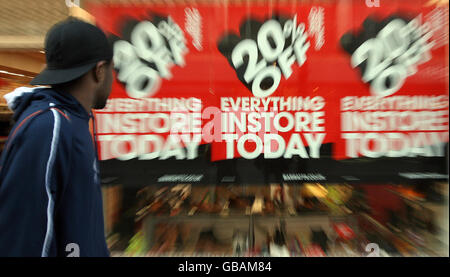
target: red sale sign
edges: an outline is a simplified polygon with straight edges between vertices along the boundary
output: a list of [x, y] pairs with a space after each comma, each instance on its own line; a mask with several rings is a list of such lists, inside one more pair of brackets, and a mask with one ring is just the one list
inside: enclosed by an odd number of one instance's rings
[[[299, 160], [308, 161], [362, 159], [412, 159], [430, 158], [445, 159], [448, 139], [448, 6], [430, 5], [426, 0], [392, 1], [376, 7], [357, 0], [347, 1], [260, 3], [219, 3], [159, 5], [90, 4], [87, 10], [97, 18], [97, 23], [109, 36], [114, 48], [115, 80], [111, 97], [105, 109], [96, 111], [96, 129], [101, 160], [136, 161], [186, 161], [206, 158], [208, 165], [227, 160], [244, 160], [281, 161], [283, 170]], [[205, 146], [209, 157], [202, 157]]]

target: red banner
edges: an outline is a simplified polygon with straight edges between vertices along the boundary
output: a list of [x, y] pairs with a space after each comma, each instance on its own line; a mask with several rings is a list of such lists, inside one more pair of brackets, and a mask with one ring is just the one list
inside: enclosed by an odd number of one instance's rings
[[[117, 159], [162, 160], [174, 158], [178, 160], [197, 159], [199, 145], [211, 144], [211, 161], [239, 158], [252, 159], [262, 156], [266, 159], [321, 159], [326, 154], [337, 160], [362, 157], [383, 158], [445, 157], [448, 134], [448, 5], [438, 6], [425, 0], [379, 1], [378, 7], [370, 1], [279, 1], [264, 3], [259, 2], [156, 5], [90, 4], [87, 10], [96, 17], [97, 23], [110, 37], [114, 47], [115, 80], [111, 97], [106, 108], [96, 112], [96, 130], [102, 160]], [[332, 145], [331, 153], [324, 153], [323, 145]]]

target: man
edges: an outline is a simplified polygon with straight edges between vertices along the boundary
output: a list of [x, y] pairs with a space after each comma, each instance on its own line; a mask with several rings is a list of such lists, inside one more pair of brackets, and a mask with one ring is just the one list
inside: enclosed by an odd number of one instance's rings
[[101, 191], [98, 170], [98, 160], [95, 141], [89, 129], [89, 122], [92, 117], [91, 109], [100, 109], [104, 107], [110, 93], [113, 78], [112, 49], [104, 33], [97, 27], [73, 18], [70, 18], [53, 26], [48, 33], [45, 43], [47, 67], [31, 81], [31, 85], [46, 85], [51, 87], [20, 88], [5, 97], [13, 110], [16, 123], [11, 132], [2, 154], [0, 164], [0, 256], [110, 256], [105, 241]]

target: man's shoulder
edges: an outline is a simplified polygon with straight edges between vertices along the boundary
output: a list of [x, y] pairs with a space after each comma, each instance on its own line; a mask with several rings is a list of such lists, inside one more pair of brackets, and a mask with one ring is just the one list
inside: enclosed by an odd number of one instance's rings
[[53, 137], [53, 133], [54, 134], [58, 133], [59, 136], [67, 138], [69, 136], [71, 136], [72, 130], [70, 122], [70, 119], [61, 109], [51, 107], [46, 109], [35, 109], [28, 111], [26, 115], [22, 119], [16, 123], [17, 135], [22, 134], [29, 136], [35, 136], [38, 138]]

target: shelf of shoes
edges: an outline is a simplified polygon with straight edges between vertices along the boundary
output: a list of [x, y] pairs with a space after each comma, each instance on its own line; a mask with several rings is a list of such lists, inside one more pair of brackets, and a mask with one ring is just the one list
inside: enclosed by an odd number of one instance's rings
[[[327, 186], [323, 186], [324, 196], [315, 194], [303, 186], [283, 185], [273, 184], [269, 187], [256, 185], [252, 186], [193, 186], [189, 184], [179, 184], [172, 186], [155, 187], [149, 186], [142, 189], [137, 193], [139, 205], [135, 219], [136, 224], [142, 225], [141, 233], [145, 240], [133, 240], [130, 244], [136, 245], [136, 241], [143, 243], [142, 250], [139, 255], [162, 256], [192, 256], [203, 255], [248, 256], [281, 255], [298, 256], [305, 255], [316, 256], [325, 254], [319, 251], [321, 247], [310, 241], [311, 229], [318, 228], [325, 231], [326, 236], [332, 236], [331, 222], [337, 219], [346, 219], [351, 213], [333, 213], [329, 207], [324, 200], [335, 203], [339, 207], [344, 206], [345, 199], [339, 200], [339, 193], [330, 194], [327, 199], [327, 191], [333, 191]], [[280, 220], [286, 221], [288, 227], [284, 233], [286, 246], [280, 245], [279, 235], [275, 236], [274, 228], [279, 224]], [[190, 229], [188, 237], [184, 239], [179, 226]], [[312, 188], [316, 184], [312, 184], [307, 187]]]

